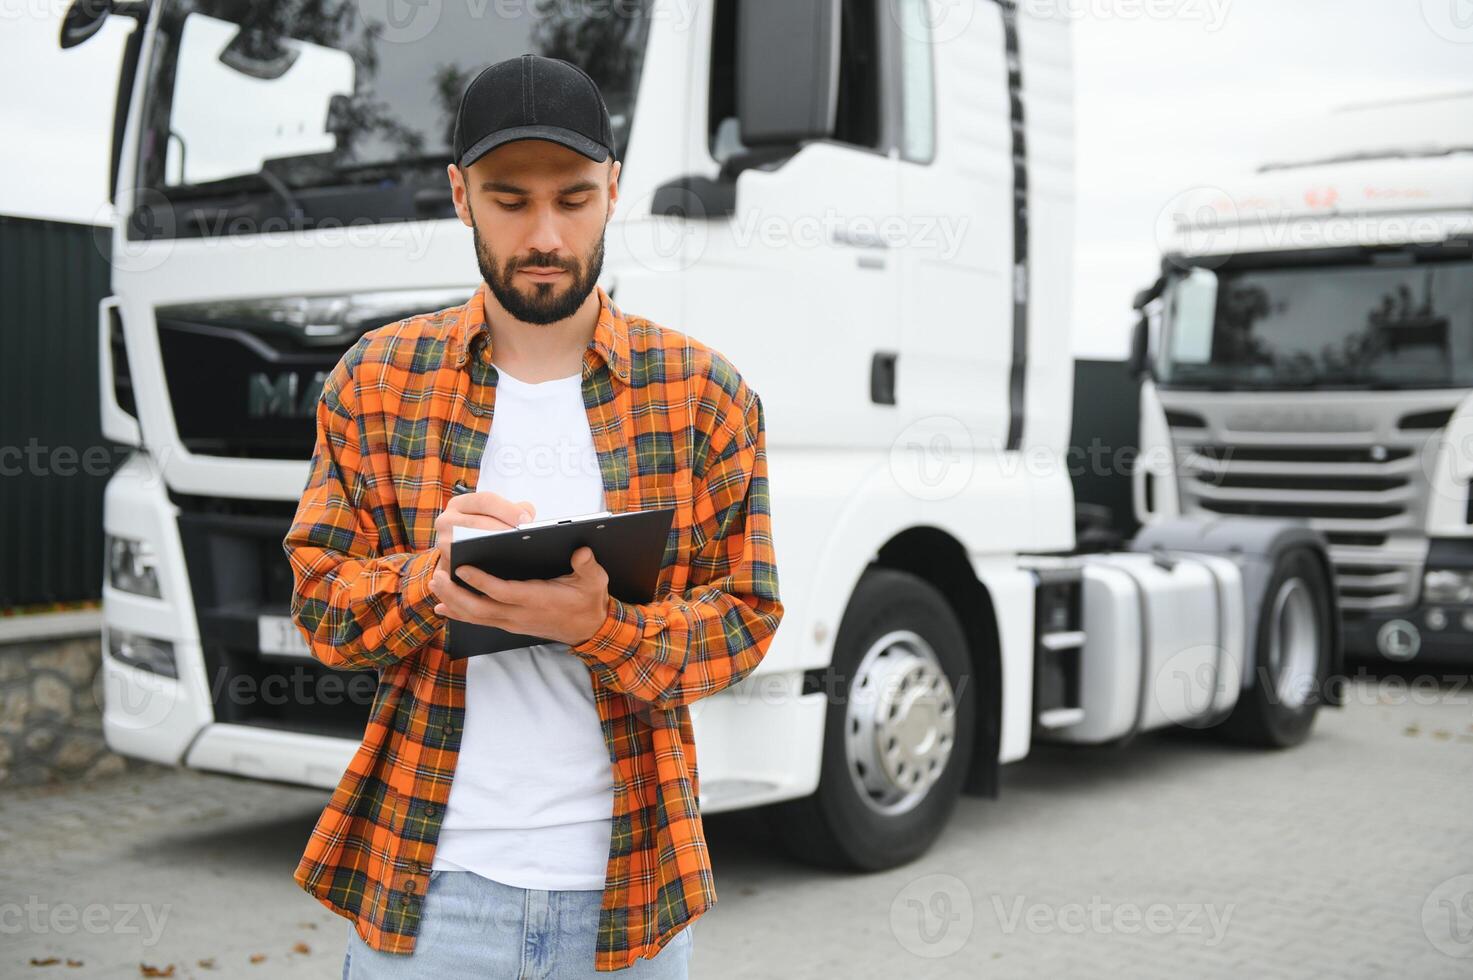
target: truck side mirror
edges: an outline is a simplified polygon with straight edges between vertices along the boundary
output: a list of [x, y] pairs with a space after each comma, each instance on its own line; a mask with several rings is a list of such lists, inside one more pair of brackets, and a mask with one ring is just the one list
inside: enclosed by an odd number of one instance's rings
[[838, 95], [840, 47], [840, 0], [744, 0], [738, 5], [735, 60], [736, 80], [736, 106], [741, 142], [749, 147], [795, 144], [806, 139], [831, 137], [835, 130]]
[[73, 0], [65, 15], [60, 29], [59, 46], [63, 49], [71, 48], [86, 42], [99, 31], [112, 13], [114, 5], [112, 0]]
[[743, 148], [724, 159], [716, 179], [694, 174], [675, 178], [657, 188], [652, 203], [652, 214], [685, 219], [726, 219], [736, 212], [736, 179], [743, 170], [782, 161], [804, 140], [832, 137], [837, 115], [841, 0], [743, 0], [737, 5], [734, 52], [736, 142]]
[[111, 15], [131, 16], [138, 24], [128, 36], [124, 46], [115, 101], [108, 184], [108, 201], [116, 202], [124, 126], [140, 57], [144, 32], [143, 27], [148, 17], [150, 0], [73, 0], [63, 19], [58, 41], [60, 48], [67, 49], [78, 46], [96, 35]]
[[1128, 365], [1131, 378], [1140, 378], [1150, 374], [1149, 361], [1149, 334], [1148, 319], [1144, 311], [1141, 311], [1132, 331]]
[[1151, 286], [1138, 292], [1133, 299], [1133, 308], [1138, 314], [1138, 318], [1133, 328], [1128, 361], [1128, 367], [1132, 378], [1140, 378], [1150, 374], [1149, 323], [1146, 307], [1161, 296], [1164, 290], [1165, 280], [1164, 277], [1157, 279]]
[[97, 34], [110, 16], [115, 14], [133, 17], [141, 26], [147, 17], [148, 3], [135, 0], [73, 0], [63, 19], [59, 35], [59, 46], [63, 49], [72, 48], [87, 41]]

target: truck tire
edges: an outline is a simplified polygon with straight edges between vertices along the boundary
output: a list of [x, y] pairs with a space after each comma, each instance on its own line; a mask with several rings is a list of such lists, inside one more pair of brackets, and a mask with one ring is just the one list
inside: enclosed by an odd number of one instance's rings
[[1307, 738], [1323, 698], [1330, 665], [1332, 635], [1330, 582], [1322, 565], [1309, 550], [1301, 547], [1284, 552], [1266, 588], [1257, 626], [1253, 678], [1221, 730], [1234, 741], [1269, 748], [1284, 748], [1298, 745]]
[[942, 830], [957, 801], [971, 757], [977, 700], [966, 639], [959, 621], [940, 592], [913, 573], [873, 567], [862, 576], [841, 622], [832, 662], [821, 678], [828, 700], [820, 784], [811, 796], [776, 805], [772, 811], [776, 832], [796, 859], [825, 867], [873, 871], [905, 864], [926, 851]]

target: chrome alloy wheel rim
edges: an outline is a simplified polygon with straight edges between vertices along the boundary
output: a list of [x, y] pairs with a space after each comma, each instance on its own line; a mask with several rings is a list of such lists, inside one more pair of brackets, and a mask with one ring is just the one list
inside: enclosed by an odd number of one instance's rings
[[904, 629], [883, 635], [862, 656], [849, 691], [845, 717], [845, 754], [850, 777], [860, 798], [874, 811], [891, 816], [907, 811], [922, 801], [944, 771], [955, 741], [956, 706], [953, 688], [932, 647], [916, 633]]
[[1295, 710], [1306, 703], [1316, 681], [1319, 633], [1313, 596], [1302, 579], [1293, 576], [1282, 583], [1273, 601], [1270, 625], [1269, 666], [1274, 679], [1275, 693], [1280, 704]]

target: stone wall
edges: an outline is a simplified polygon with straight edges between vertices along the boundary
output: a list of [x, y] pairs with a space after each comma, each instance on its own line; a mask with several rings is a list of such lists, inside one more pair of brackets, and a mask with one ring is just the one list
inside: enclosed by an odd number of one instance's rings
[[109, 751], [104, 744], [101, 725], [100, 635], [86, 635], [0, 642], [0, 786], [7, 787], [119, 774], [139, 765]]

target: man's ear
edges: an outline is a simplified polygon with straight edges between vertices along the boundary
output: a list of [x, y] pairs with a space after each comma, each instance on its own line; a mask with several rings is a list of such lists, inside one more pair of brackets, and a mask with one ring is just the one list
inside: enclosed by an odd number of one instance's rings
[[614, 160], [611, 164], [609, 171], [609, 184], [608, 188], [609, 200], [609, 207], [606, 216], [606, 220], [612, 217], [618, 198], [618, 178], [621, 167], [621, 161]]
[[473, 227], [466, 198], [468, 193], [466, 181], [468, 176], [457, 163], [453, 162], [447, 165], [447, 177], [450, 183], [453, 203], [458, 216], [467, 227]]

